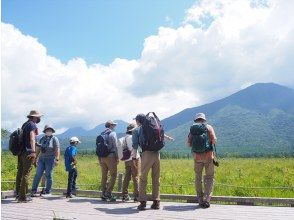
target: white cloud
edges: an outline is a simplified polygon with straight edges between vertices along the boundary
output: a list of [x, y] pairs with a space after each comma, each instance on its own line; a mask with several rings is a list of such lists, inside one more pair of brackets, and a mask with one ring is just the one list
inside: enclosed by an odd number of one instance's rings
[[38, 109], [45, 114], [43, 121], [52, 124], [58, 129], [63, 130], [69, 127], [80, 125], [87, 128], [91, 128], [108, 119], [121, 119], [129, 121], [139, 112], [156, 111], [162, 119], [185, 108], [199, 105], [225, 96], [255, 82], [274, 82], [294, 87], [293, 65], [294, 53], [294, 2], [290, 1], [204, 0], [189, 9], [181, 27], [175, 28], [160, 27], [157, 35], [150, 36], [145, 39], [144, 47], [140, 59], [136, 60], [115, 59], [112, 63], [107, 66], [97, 64], [89, 66], [83, 59], [79, 58], [74, 59], [65, 64], [47, 54], [46, 48], [31, 36], [26, 36], [10, 24], [2, 24], [2, 127], [13, 129], [19, 126], [25, 119], [25, 115], [32, 109]]
[[[61, 63], [58, 59], [48, 56], [46, 52], [46, 48], [37, 41], [37, 39], [24, 35], [12, 25], [2, 23], [2, 118], [2, 127], [13, 129], [21, 125], [25, 118], [26, 114], [32, 109], [38, 109], [45, 114], [43, 121], [54, 125], [58, 129], [64, 130], [69, 127], [76, 126], [82, 126], [87, 128], [91, 128], [109, 119], [123, 119], [130, 122], [137, 113], [151, 111], [155, 110], [162, 117], [169, 115], [174, 112], [179, 111], [194, 102], [194, 97], [190, 94], [180, 91], [175, 91], [171, 94], [163, 93], [151, 97], [138, 98], [129, 93], [126, 88], [134, 82], [133, 73], [134, 69], [138, 68], [140, 64], [137, 60], [133, 60], [115, 59], [110, 65], [104, 66], [99, 64], [88, 66], [84, 60], [79, 58], [71, 60], [66, 64]], [[182, 99], [185, 99], [181, 103], [177, 103]]]

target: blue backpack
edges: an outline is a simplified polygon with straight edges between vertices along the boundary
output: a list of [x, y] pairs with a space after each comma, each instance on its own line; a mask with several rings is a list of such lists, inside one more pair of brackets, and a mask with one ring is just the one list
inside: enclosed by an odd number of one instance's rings
[[192, 151], [196, 153], [201, 153], [213, 150], [213, 147], [209, 140], [208, 131], [208, 130], [205, 124], [200, 123], [196, 123], [190, 127], [190, 133], [192, 136]]
[[96, 155], [99, 157], [106, 157], [111, 153], [112, 153], [109, 149], [109, 134], [112, 132], [110, 131], [106, 131], [108, 132], [103, 132], [99, 135], [97, 136], [96, 141]]

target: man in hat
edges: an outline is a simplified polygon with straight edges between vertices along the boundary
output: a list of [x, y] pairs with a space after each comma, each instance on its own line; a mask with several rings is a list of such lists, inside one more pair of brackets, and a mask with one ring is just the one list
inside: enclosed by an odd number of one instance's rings
[[27, 116], [28, 120], [22, 125], [23, 135], [23, 149], [21, 153], [18, 157], [17, 175], [16, 180], [16, 197], [18, 202], [28, 202], [32, 199], [26, 196], [28, 187], [28, 183], [29, 175], [36, 157], [36, 137], [38, 133], [37, 125], [41, 120], [42, 113], [41, 115], [37, 110], [31, 110]]
[[54, 165], [58, 165], [60, 153], [60, 146], [59, 141], [57, 137], [53, 135], [55, 133], [55, 129], [51, 126], [49, 125], [45, 125], [43, 132], [45, 135], [40, 139], [39, 144], [40, 147], [37, 147], [37, 155], [36, 160], [37, 168], [32, 187], [31, 196], [34, 197], [36, 196], [38, 186], [41, 178], [45, 170], [46, 183], [46, 187], [43, 196], [49, 195], [51, 194], [52, 180], [52, 173]]
[[127, 127], [126, 135], [120, 139], [121, 147], [121, 151], [120, 149], [121, 155], [120, 159], [125, 162], [125, 176], [123, 181], [122, 194], [122, 201], [126, 201], [130, 200], [130, 197], [128, 193], [128, 189], [129, 183], [131, 179], [132, 178], [134, 186], [134, 202], [138, 201], [139, 191], [139, 172], [141, 164], [141, 161], [139, 152], [136, 153], [133, 158], [131, 152], [132, 154], [133, 149], [132, 144], [132, 134], [133, 130], [137, 127], [133, 124], [129, 124]]
[[[114, 122], [110, 120], [105, 123], [105, 128], [106, 128], [101, 134], [101, 136], [105, 137], [105, 139], [109, 153], [107, 156], [103, 157], [98, 157], [102, 173], [101, 180], [102, 194], [101, 199], [107, 201], [116, 201], [115, 197], [112, 193], [115, 183], [117, 175], [117, 166], [119, 161], [118, 156], [117, 150], [118, 142], [116, 133], [114, 130], [117, 124], [117, 123]], [[106, 186], [108, 175], [108, 171], [110, 174], [110, 179], [107, 185], [108, 186]]]
[[[214, 160], [213, 146], [216, 142], [216, 136], [214, 130], [212, 126], [208, 124], [204, 113], [197, 113], [194, 121], [195, 123], [191, 126], [187, 141], [188, 145], [192, 148], [192, 152], [194, 159], [194, 167], [196, 180], [195, 181], [196, 190], [199, 203], [200, 207], [205, 208], [210, 208], [210, 200], [212, 195], [214, 179], [214, 169], [213, 158]], [[202, 176], [203, 168], [205, 168], [204, 185], [204, 191], [203, 193], [202, 180]]]

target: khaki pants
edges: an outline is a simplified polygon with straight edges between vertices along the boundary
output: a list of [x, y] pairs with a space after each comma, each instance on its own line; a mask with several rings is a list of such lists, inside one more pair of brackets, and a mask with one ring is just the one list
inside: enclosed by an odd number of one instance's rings
[[139, 197], [139, 201], [147, 201], [146, 189], [149, 170], [152, 169], [152, 176], [151, 174], [152, 180], [152, 200], [160, 200], [160, 194], [159, 190], [160, 184], [160, 156], [159, 152], [145, 151], [142, 154], [141, 174], [140, 178]]
[[[209, 159], [207, 160], [194, 160], [195, 179], [195, 183], [197, 195], [199, 202], [205, 201], [209, 202], [211, 198], [212, 194], [214, 179], [214, 168], [213, 159]], [[204, 191], [203, 193], [202, 180], [202, 176], [203, 168], [205, 168], [204, 185]]]
[[[112, 192], [114, 187], [117, 175], [117, 158], [113, 157], [103, 157], [105, 158], [100, 158], [99, 160], [101, 168], [102, 176], [101, 184], [102, 190], [103, 193], [107, 192], [110, 193]], [[110, 179], [107, 185], [108, 173], [109, 172], [110, 174]]]
[[127, 161], [125, 163], [125, 175], [123, 183], [122, 193], [123, 195], [127, 195], [128, 193], [128, 189], [129, 183], [131, 179], [132, 178], [134, 185], [134, 197], [136, 197], [136, 199], [139, 195], [139, 171], [141, 167], [141, 159], [139, 158], [140, 159]]
[[24, 200], [26, 197], [27, 192], [28, 194], [28, 183], [30, 171], [32, 170], [33, 160], [34, 159], [29, 159], [28, 156], [29, 154], [26, 152], [22, 152], [18, 157], [17, 175], [16, 180], [16, 193], [19, 197], [20, 200]]

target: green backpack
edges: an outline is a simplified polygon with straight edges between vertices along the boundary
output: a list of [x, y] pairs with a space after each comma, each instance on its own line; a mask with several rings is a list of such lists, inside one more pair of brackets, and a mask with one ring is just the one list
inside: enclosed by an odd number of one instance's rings
[[208, 130], [205, 124], [200, 123], [196, 123], [190, 127], [190, 133], [192, 136], [192, 152], [199, 153], [201, 153], [213, 150], [213, 147], [210, 143], [208, 134]]

